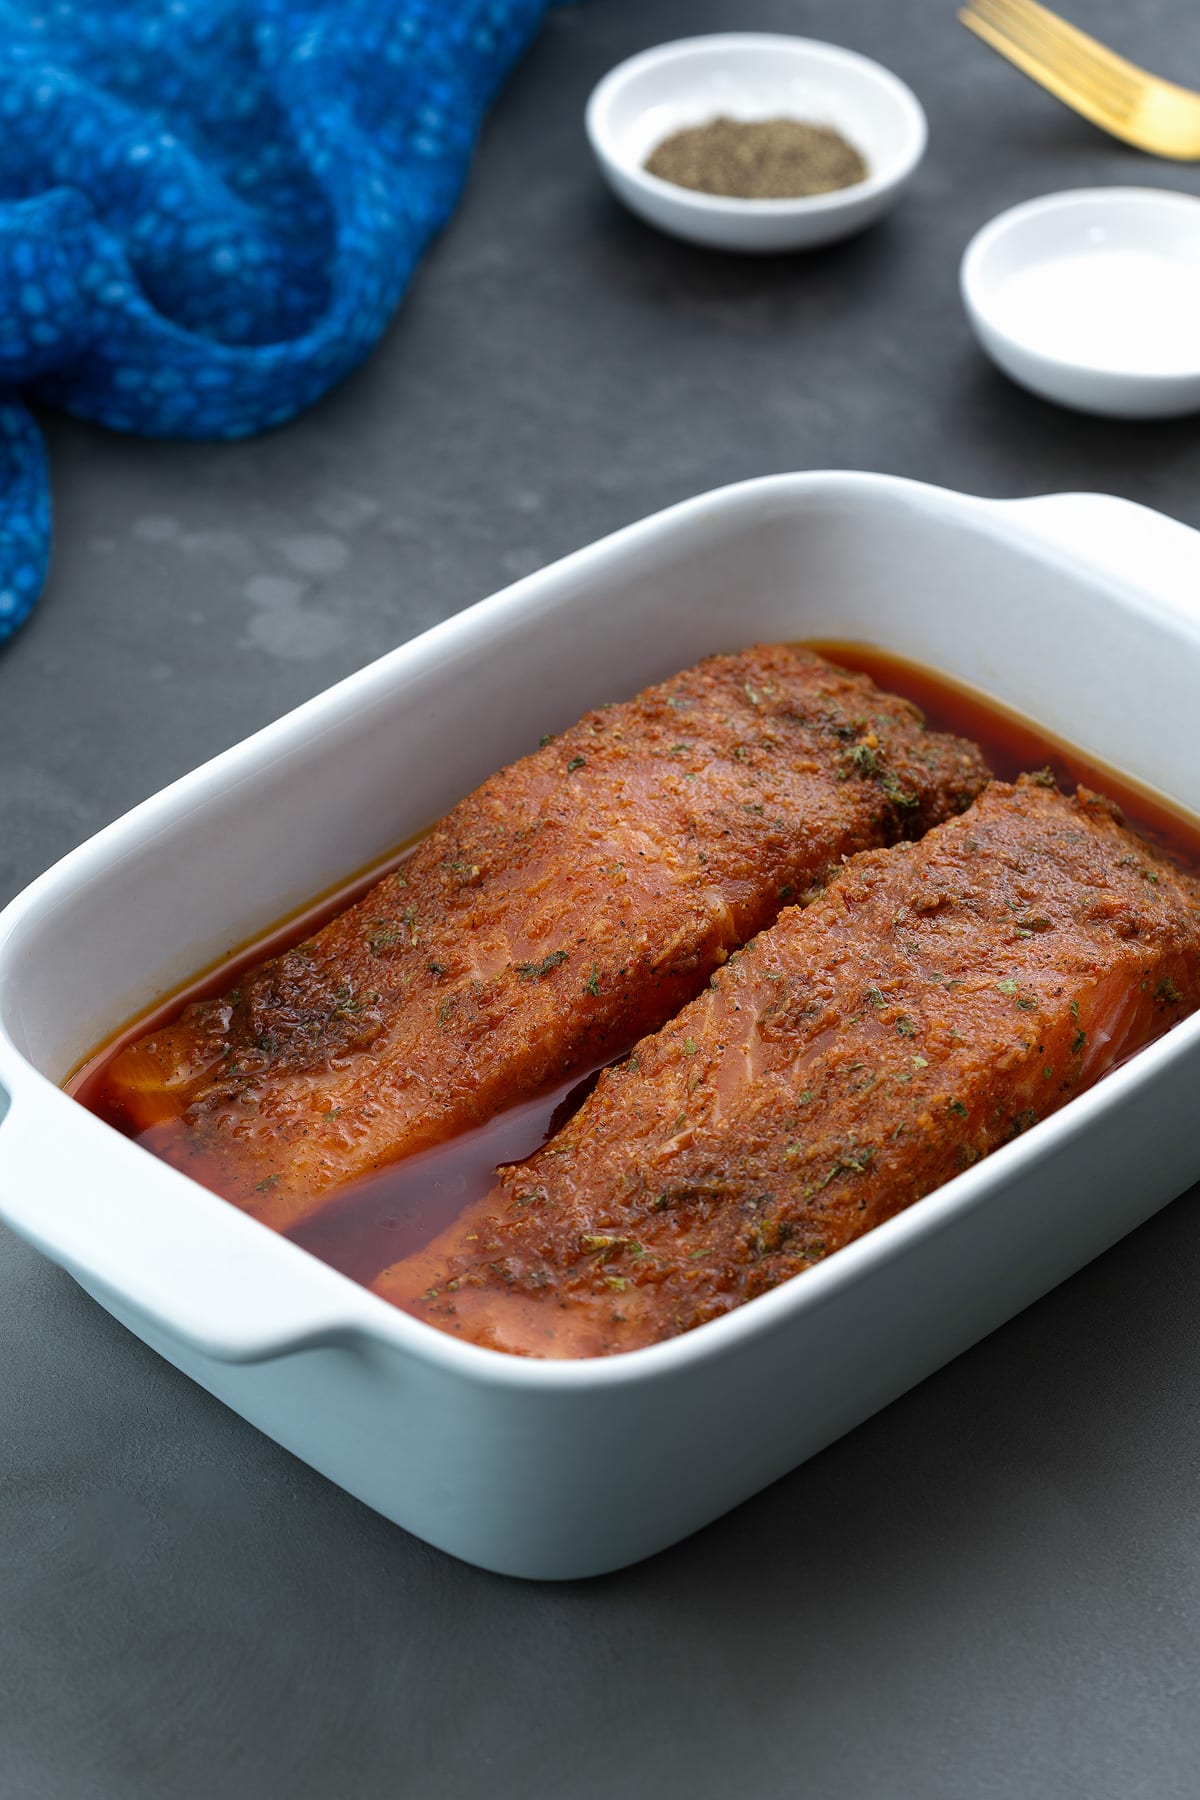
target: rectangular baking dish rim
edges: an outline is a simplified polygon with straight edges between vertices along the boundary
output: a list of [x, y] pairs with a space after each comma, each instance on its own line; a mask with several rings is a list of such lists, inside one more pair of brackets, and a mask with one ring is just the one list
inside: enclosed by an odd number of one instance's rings
[[[1199, 1014], [1189, 1018], [1057, 1113], [821, 1264], [726, 1314], [672, 1340], [607, 1357], [533, 1360], [467, 1343], [399, 1310], [234, 1208], [223, 1223], [266, 1236], [275, 1254], [317, 1265], [305, 1285], [325, 1288], [332, 1304], [310, 1329], [239, 1352], [179, 1330], [168, 1309], [152, 1308], [72, 1258], [50, 1234], [42, 1240], [34, 1222], [13, 1220], [14, 1227], [90, 1289], [134, 1310], [158, 1331], [222, 1362], [265, 1361], [329, 1343], [380, 1344], [488, 1385], [516, 1389], [606, 1388], [668, 1376], [688, 1364], [735, 1352], [740, 1345], [784, 1327], [798, 1311], [820, 1309], [885, 1263], [903, 1257], [1087, 1131], [1097, 1114], [1118, 1105], [1200, 1043]], [[1103, 569], [1004, 513], [1040, 502], [989, 502], [893, 477], [835, 471], [761, 478], [694, 498], [614, 533], [462, 612], [348, 677], [141, 803], [34, 881], [0, 913], [0, 971], [12, 937], [46, 891], [87, 885], [124, 843], [137, 843], [162, 820], [229, 790], [227, 775], [239, 765], [247, 776], [264, 761], [278, 762], [293, 742], [308, 741], [312, 725], [336, 725], [340, 705], [394, 685], [397, 669], [418, 680], [426, 660], [470, 637], [487, 618], [514, 614], [528, 623], [538, 618], [537, 591], [603, 555], [688, 525], [716, 507], [773, 494], [783, 500], [810, 495], [824, 483], [889, 494], [917, 489], [923, 505], [1003, 540], [1021, 539], [1044, 561], [1055, 560], [1114, 590], [1124, 603], [1168, 617], [1175, 628], [1197, 624], [1170, 601], [1106, 574]], [[77, 1107], [0, 1032], [0, 1078], [11, 1099], [0, 1115], [0, 1155], [9, 1108]], [[167, 1171], [222, 1209], [228, 1204], [174, 1171]], [[121, 1140], [132, 1155], [149, 1156], [137, 1146]], [[96, 1131], [112, 1130], [89, 1116]]]

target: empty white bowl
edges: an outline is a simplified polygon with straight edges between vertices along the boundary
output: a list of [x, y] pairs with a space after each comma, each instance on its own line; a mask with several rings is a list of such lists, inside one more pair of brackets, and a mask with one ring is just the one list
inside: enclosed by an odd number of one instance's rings
[[1164, 417], [1200, 410], [1200, 199], [1162, 189], [1112, 188], [1059, 192], [1013, 207], [984, 227], [969, 244], [960, 267], [963, 301], [980, 342], [996, 364], [1016, 381], [1044, 397], [1090, 413], [1121, 417]]
[[[812, 247], [852, 234], [875, 220], [890, 207], [920, 161], [927, 138], [925, 115], [913, 92], [887, 69], [855, 52], [786, 34], [715, 34], [672, 42], [634, 56], [611, 71], [592, 92], [586, 112], [587, 135], [611, 189], [637, 214], [670, 234], [712, 247], [745, 252], [780, 252]], [[684, 128], [703, 124], [721, 114], [748, 121], [784, 116], [834, 127], [860, 151], [870, 170], [866, 180], [832, 193], [793, 199], [744, 199], [711, 195], [684, 188], [649, 174], [642, 164], [665, 137]]]

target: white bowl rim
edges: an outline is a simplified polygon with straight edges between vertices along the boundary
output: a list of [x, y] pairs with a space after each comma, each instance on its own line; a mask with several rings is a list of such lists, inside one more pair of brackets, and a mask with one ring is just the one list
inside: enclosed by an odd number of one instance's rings
[[1132, 369], [1110, 361], [1102, 362], [1083, 356], [1064, 356], [1028, 339], [1017, 337], [999, 324], [987, 299], [989, 289], [982, 275], [982, 262], [995, 244], [1033, 217], [1057, 211], [1085, 210], [1094, 205], [1132, 203], [1172, 210], [1188, 210], [1200, 234], [1200, 196], [1178, 189], [1152, 186], [1112, 185], [1058, 190], [1014, 204], [985, 223], [968, 242], [960, 262], [960, 290], [969, 315], [1023, 353], [1055, 368], [1077, 370], [1116, 386], [1135, 383], [1163, 390], [1200, 379], [1200, 361], [1166, 370]]
[[[826, 41], [785, 33], [707, 33], [668, 41], [634, 54], [609, 70], [591, 91], [585, 111], [586, 130], [596, 155], [617, 165], [627, 177], [682, 206], [702, 213], [783, 218], [787, 216], [833, 211], [891, 190], [910, 175], [923, 157], [929, 135], [925, 111], [913, 90], [889, 68], [864, 54]], [[667, 181], [618, 154], [600, 119], [604, 108], [627, 79], [656, 64], [718, 50], [733, 51], [779, 45], [804, 52], [818, 62], [852, 65], [887, 89], [906, 117], [910, 140], [904, 153], [884, 171], [869, 174], [864, 180], [825, 194], [779, 198], [745, 198], [709, 194]]]

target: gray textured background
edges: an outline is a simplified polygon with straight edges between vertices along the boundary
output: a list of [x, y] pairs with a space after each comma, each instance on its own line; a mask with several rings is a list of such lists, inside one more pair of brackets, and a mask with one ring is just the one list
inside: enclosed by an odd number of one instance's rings
[[[1200, 1764], [1200, 1521], [1197, 1502], [1199, 1211], [1194, 1194], [903, 1401], [718, 1525], [645, 1566], [588, 1584], [541, 1589], [481, 1574], [421, 1546], [314, 1475], [161, 1363], [29, 1250], [0, 1232], [0, 1794], [7, 1800], [379, 1797], [602, 1800], [657, 1795], [1164, 1800], [1195, 1795]], [[427, 624], [612, 527], [715, 483], [795, 466], [870, 466], [996, 495], [1079, 487], [1113, 489], [1200, 525], [1198, 425], [1112, 426], [1052, 410], [1003, 383], [973, 348], [956, 298], [956, 262], [971, 231], [1002, 206], [1040, 191], [1100, 181], [1200, 187], [1200, 172], [1153, 163], [1101, 138], [1023, 82], [955, 24], [951, 0], [595, 0], [554, 16], [493, 114], [463, 208], [426, 262], [398, 322], [367, 366], [304, 420], [242, 447], [150, 446], [60, 420], [49, 423], [58, 519], [52, 584], [32, 625], [0, 660], [0, 899], [148, 792]], [[657, 238], [610, 203], [589, 165], [580, 118], [589, 87], [616, 60], [657, 40], [732, 26], [807, 31], [875, 53], [913, 83], [931, 115], [931, 151], [909, 200], [860, 241], [803, 259], [740, 263]], [[1200, 82], [1200, 20], [1185, 0], [1072, 0], [1073, 15], [1133, 55]]]

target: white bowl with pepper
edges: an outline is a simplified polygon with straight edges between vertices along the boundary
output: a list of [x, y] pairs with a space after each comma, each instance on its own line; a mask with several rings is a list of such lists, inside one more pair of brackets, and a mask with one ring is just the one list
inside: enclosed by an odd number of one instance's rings
[[890, 208], [922, 159], [927, 137], [925, 114], [914, 94], [899, 78], [869, 58], [837, 46], [782, 34], [735, 33], [678, 40], [637, 54], [605, 75], [590, 97], [586, 113], [587, 134], [604, 176], [616, 195], [639, 216], [670, 234], [711, 247], [751, 253], [785, 252], [824, 245], [865, 228]]

